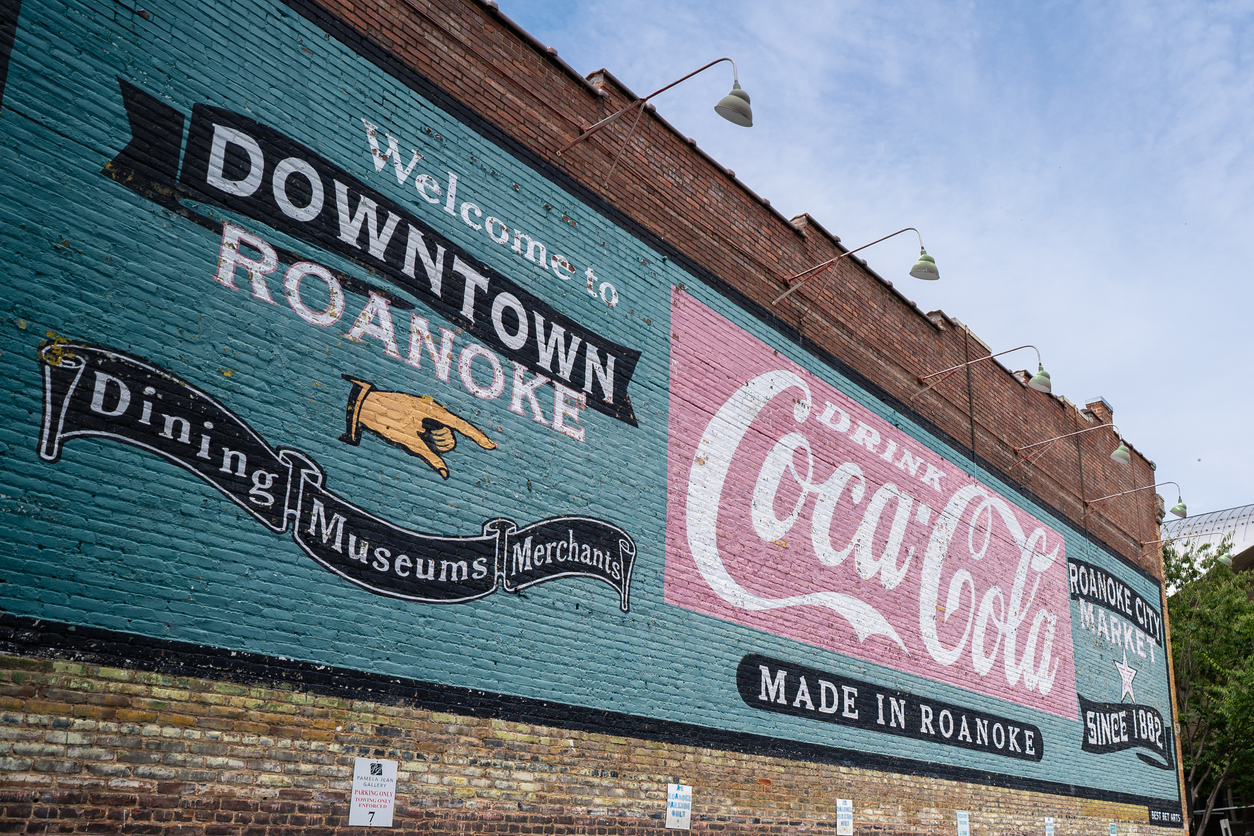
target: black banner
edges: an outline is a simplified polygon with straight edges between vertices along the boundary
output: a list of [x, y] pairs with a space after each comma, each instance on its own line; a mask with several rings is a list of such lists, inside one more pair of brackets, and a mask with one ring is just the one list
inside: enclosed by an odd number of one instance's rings
[[326, 489], [322, 469], [307, 455], [295, 449], [273, 449], [237, 416], [209, 396], [156, 366], [119, 352], [88, 344], [53, 342], [40, 347], [45, 407], [38, 455], [47, 462], [58, 462], [65, 440], [92, 436], [112, 439], [150, 451], [200, 477], [276, 533], [286, 531], [290, 517], [293, 539], [309, 556], [330, 571], [376, 594], [429, 603], [460, 603], [490, 595], [500, 584], [508, 593], [560, 578], [587, 577], [607, 583], [619, 594], [621, 611], [629, 612], [629, 586], [637, 549], [631, 536], [615, 525], [583, 516], [554, 517], [523, 528], [506, 519], [487, 520], [478, 536], [441, 536], [404, 529], [372, 515]]
[[1152, 802], [1148, 805], [1149, 821], [1153, 825], [1182, 826], [1184, 820], [1181, 806], [1177, 803], [1165, 802]]
[[1108, 753], [1134, 748], [1146, 748], [1162, 757], [1162, 762], [1139, 751], [1135, 754], [1148, 765], [1165, 770], [1173, 769], [1174, 760], [1171, 730], [1157, 709], [1149, 705], [1093, 702], [1078, 694], [1084, 731], [1082, 751], [1096, 753]]
[[876, 685], [840, 675], [751, 653], [743, 658], [737, 668], [737, 687], [742, 700], [752, 708], [926, 741], [934, 743], [1037, 762], [1043, 758], [1044, 739], [1038, 726]]
[[[505, 357], [557, 378], [567, 387], [587, 394], [587, 407], [636, 427], [628, 387], [641, 353], [612, 342], [565, 315], [442, 236], [408, 210], [307, 147], [268, 126], [229, 110], [195, 104], [180, 172], [184, 115], [131, 84], [119, 81], [132, 139], [101, 172], [148, 198], [204, 225], [208, 219], [181, 203], [186, 197], [236, 212], [378, 272]], [[370, 286], [345, 276], [344, 287], [368, 294]], [[282, 259], [299, 260], [294, 254], [279, 252]]]
[[1070, 599], [1087, 601], [1119, 614], [1138, 625], [1144, 634], [1162, 648], [1164, 642], [1162, 617], [1158, 608], [1152, 605], [1133, 590], [1125, 583], [1107, 571], [1081, 560], [1068, 558], [1068, 574]]

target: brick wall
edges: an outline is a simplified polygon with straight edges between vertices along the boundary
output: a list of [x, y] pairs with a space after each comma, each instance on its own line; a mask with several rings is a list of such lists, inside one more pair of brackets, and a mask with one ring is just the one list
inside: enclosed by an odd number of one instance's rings
[[1058, 836], [1105, 833], [1107, 821], [1116, 823], [1121, 836], [1180, 832], [1145, 825], [1143, 807], [1013, 790], [780, 757], [770, 757], [423, 709], [399, 699], [383, 703], [363, 695], [324, 696], [288, 686], [274, 687], [72, 662], [0, 655], [0, 832], [101, 832], [207, 834], [318, 834], [345, 831], [354, 757], [382, 757], [401, 761], [393, 830], [408, 833], [554, 834], [638, 836], [661, 832], [667, 783], [694, 786], [692, 830], [699, 833], [834, 834], [837, 798], [853, 800], [856, 833], [931, 834], [954, 832], [953, 810], [968, 809], [974, 836], [1041, 832], [1044, 816], [1053, 816]]
[[[974, 834], [1152, 832], [1146, 803], [1170, 802], [1169, 778], [1149, 793], [1111, 763], [1149, 771], [1127, 752], [1080, 766], [1007, 763], [889, 737], [889, 744], [838, 725], [793, 725], [737, 698], [734, 667], [744, 653], [769, 653], [928, 696], [971, 700], [974, 711], [1020, 711], [1049, 728], [1051, 751], [1078, 749], [1082, 730], [1076, 720], [1016, 703], [1015, 681], [996, 693], [908, 669], [863, 647], [838, 659], [829, 644], [696, 615], [667, 598], [667, 320], [672, 279], [619, 256], [619, 268], [650, 295], [638, 315], [599, 307], [554, 278], [540, 293], [632, 347], [649, 347], [634, 385], [643, 427], [626, 430], [605, 418], [599, 446], [538, 427], [523, 400], [496, 402], [461, 390], [453, 376], [386, 354], [345, 333], [372, 289], [392, 300], [397, 323], [449, 324], [458, 349], [482, 337], [409, 288], [381, 290], [390, 281], [362, 259], [337, 259], [325, 240], [281, 243], [263, 219], [168, 200], [171, 184], [144, 192], [120, 172], [127, 120], [119, 98], [119, 78], [183, 120], [196, 105], [250, 113], [383, 190], [391, 171], [370, 170], [361, 116], [461, 132], [457, 143], [436, 135], [424, 163], [435, 174], [464, 173], [463, 192], [536, 203], [561, 190], [591, 209], [583, 223], [620, 245], [669, 257], [710, 319], [734, 318], [744, 338], [861, 389], [859, 407], [906, 420], [908, 437], [933, 453], [946, 444], [1004, 481], [1019, 509], [1052, 518], [1072, 548], [1154, 601], [1157, 538], [1151, 491], [1090, 508], [1083, 502], [1151, 482], [1152, 466], [1140, 455], [1122, 469], [1107, 458], [1116, 440], [1105, 428], [1050, 446], [1034, 464], [1016, 465], [1018, 446], [1097, 424], [1069, 403], [1028, 389], [1010, 367], [981, 363], [922, 394], [917, 376], [987, 352], [954, 318], [921, 312], [855, 257], [773, 309], [782, 278], [843, 251], [817, 218], [785, 219], [694, 145], [651, 114], [638, 127], [610, 185], [601, 184], [627, 126], [617, 125], [559, 159], [555, 151], [596, 120], [631, 100], [608, 71], [585, 81], [487, 5], [442, 0], [239, 2], [108, 14], [80, 0], [27, 0], [1, 117], [0, 208], [11, 282], [3, 298], [0, 376], [13, 396], [0, 406], [0, 509], [12, 533], [0, 546], [0, 829], [23, 832], [323, 833], [343, 829], [354, 757], [381, 757], [400, 763], [397, 830], [634, 836], [659, 829], [668, 782], [694, 786], [694, 830], [833, 833], [836, 798], [852, 798], [857, 833], [954, 833], [954, 810], [969, 810]], [[148, 361], [190, 381], [262, 429], [268, 444], [300, 446], [327, 469], [317, 488], [347, 490], [363, 505], [409, 529], [464, 535], [485, 520], [507, 514], [525, 522], [588, 510], [630, 526], [640, 548], [631, 607], [587, 580], [449, 606], [350, 585], [254, 522], [246, 492], [234, 497], [244, 512], [186, 474], [194, 455], [165, 458], [98, 438], [73, 441], [55, 462], [40, 439], [43, 376], [73, 336]], [[451, 480], [372, 436], [350, 448], [344, 430], [346, 376], [375, 374], [416, 397], [434, 392], [463, 409], [502, 444], [494, 459], [463, 439]], [[279, 246], [284, 266], [303, 258], [333, 263], [354, 304], [335, 334], [291, 305], [282, 270], [272, 274], [273, 306], [253, 293], [242, 267], [231, 289], [215, 276], [215, 259], [230, 257], [222, 214]], [[1090, 697], [1122, 700], [1111, 666], [1124, 647], [1097, 632], [1075, 631]], [[446, 217], [446, 241], [504, 274], [514, 257]], [[1170, 723], [1168, 677], [1159, 654], [1135, 681]], [[69, 99], [47, 86], [71, 77], [92, 97]], [[223, 22], [263, 22], [221, 38]], [[62, 31], [87, 32], [97, 41], [66, 44]], [[244, 42], [256, 62], [234, 76]], [[95, 412], [113, 395], [102, 377]], [[492, 193], [507, 168], [519, 181]], [[918, 601], [892, 600], [898, 618]]]

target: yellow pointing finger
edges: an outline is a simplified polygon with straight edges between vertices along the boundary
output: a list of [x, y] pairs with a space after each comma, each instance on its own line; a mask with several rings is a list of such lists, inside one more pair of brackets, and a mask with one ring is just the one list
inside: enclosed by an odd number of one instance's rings
[[461, 433], [472, 440], [484, 449], [495, 449], [497, 445], [476, 427], [447, 409], [437, 402], [424, 398], [428, 412], [427, 416]]

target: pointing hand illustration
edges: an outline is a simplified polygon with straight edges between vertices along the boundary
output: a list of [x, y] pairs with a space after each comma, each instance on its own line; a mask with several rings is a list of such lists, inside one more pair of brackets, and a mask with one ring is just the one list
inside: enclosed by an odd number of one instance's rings
[[449, 479], [449, 469], [441, 455], [452, 451], [456, 445], [456, 433], [460, 433], [488, 451], [498, 446], [481, 431], [428, 396], [378, 390], [373, 384], [344, 375], [345, 379], [354, 385], [348, 399], [346, 414], [347, 430], [340, 440], [353, 445], [359, 444], [362, 427], [386, 440], [403, 447], [426, 462], [445, 479]]

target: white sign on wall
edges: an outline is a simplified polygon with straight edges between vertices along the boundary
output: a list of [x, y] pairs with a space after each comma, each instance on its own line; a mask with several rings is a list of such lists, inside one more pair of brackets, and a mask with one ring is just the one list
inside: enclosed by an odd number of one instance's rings
[[392, 827], [398, 762], [357, 757], [355, 761], [349, 816], [349, 826]]
[[1045, 836], [1054, 836], [1054, 817], [1045, 817]]
[[957, 836], [970, 836], [970, 832], [969, 811], [956, 811], [957, 819]]
[[692, 795], [692, 787], [687, 785], [668, 784], [667, 802], [665, 828], [690, 830], [690, 822]]
[[848, 799], [837, 799], [837, 819], [836, 832], [837, 836], [852, 836], [853, 832], [853, 811], [852, 800]]

